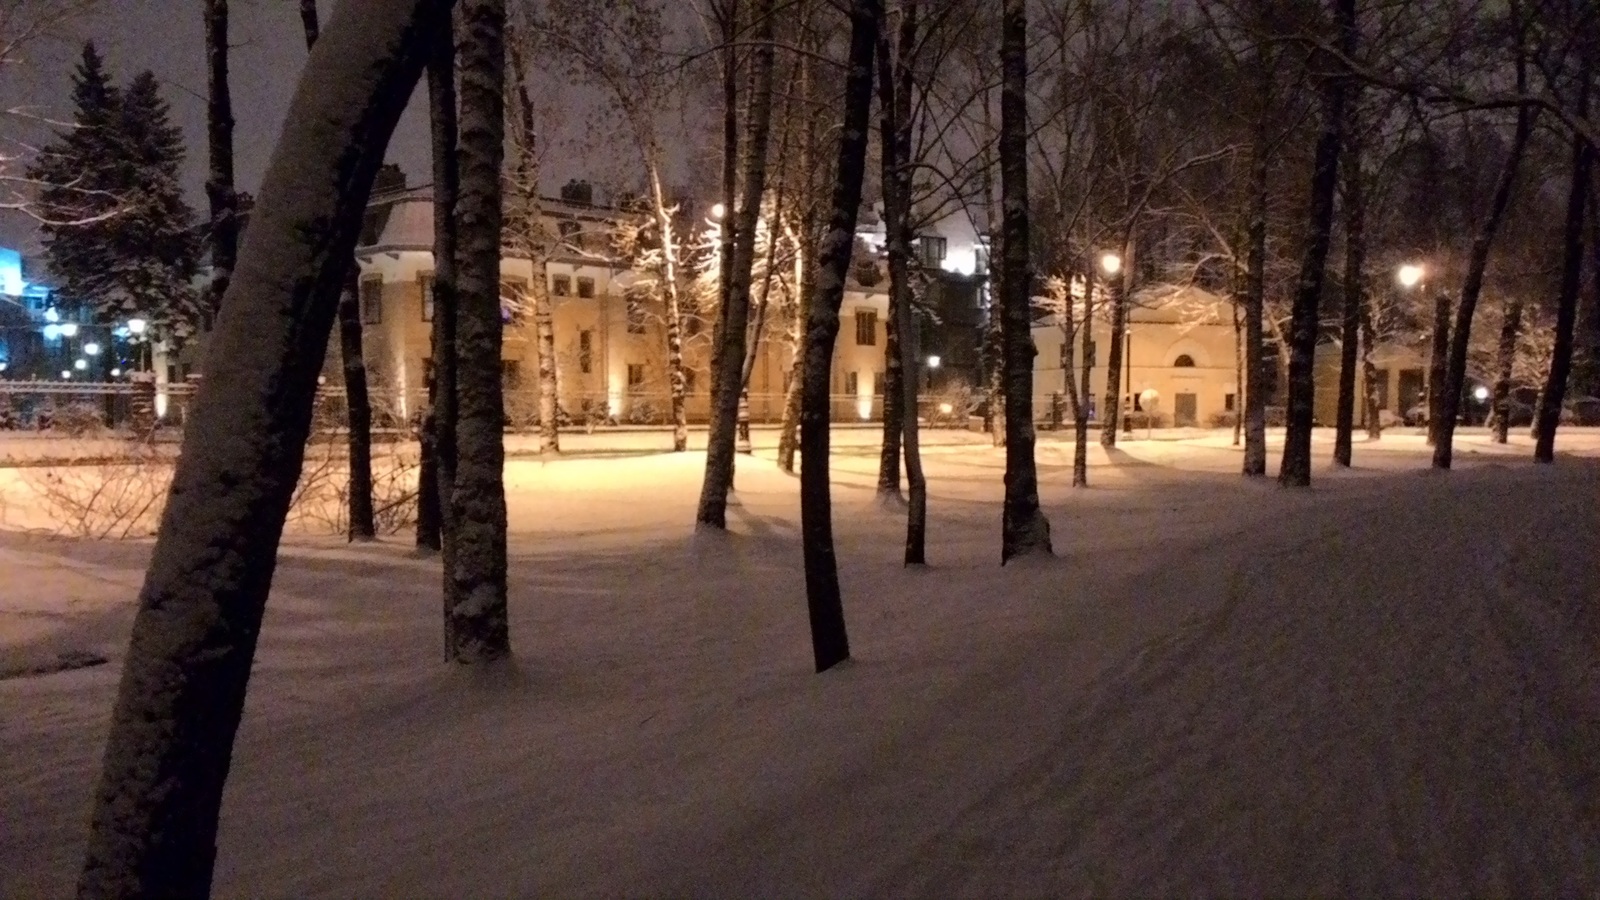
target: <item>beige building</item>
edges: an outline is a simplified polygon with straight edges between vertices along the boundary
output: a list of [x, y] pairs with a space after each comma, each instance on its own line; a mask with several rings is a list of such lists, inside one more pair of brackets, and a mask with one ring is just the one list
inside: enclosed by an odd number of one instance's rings
[[[569, 418], [644, 423], [663, 422], [670, 408], [664, 309], [637, 274], [610, 259], [610, 235], [618, 212], [584, 203], [549, 199], [543, 203], [546, 227], [562, 244], [537, 274], [529, 260], [509, 257], [501, 261], [506, 324], [502, 358], [509, 423], [514, 427], [531, 424], [536, 417], [538, 354], [534, 325], [525, 310], [525, 292], [540, 279], [552, 300], [560, 406]], [[366, 362], [375, 409], [403, 423], [423, 408], [431, 359], [432, 200], [427, 188], [400, 192], [374, 205], [357, 252]], [[852, 280], [846, 290], [833, 366], [835, 418], [871, 419], [881, 414], [887, 298], [880, 289]], [[775, 292], [768, 310], [750, 386], [752, 418], [756, 421], [779, 419], [793, 357], [792, 327]], [[709, 407], [709, 365], [712, 322], [690, 314], [683, 333], [690, 421], [705, 420]], [[337, 339], [331, 345], [327, 382], [337, 386]]]
[[[1145, 291], [1136, 296], [1130, 312], [1119, 382], [1125, 399], [1131, 387], [1137, 409], [1145, 410], [1145, 393], [1153, 390], [1153, 409], [1158, 425], [1211, 427], [1239, 408], [1240, 396], [1232, 305], [1227, 298], [1191, 287]], [[1049, 421], [1055, 394], [1066, 395], [1067, 381], [1063, 365], [1063, 329], [1058, 316], [1033, 328], [1036, 350], [1034, 378], [1036, 420]], [[1090, 394], [1094, 419], [1099, 419], [1106, 389], [1111, 326], [1108, 319], [1097, 311], [1092, 327]], [[1073, 366], [1076, 374], [1083, 367], [1081, 335], [1073, 337]]]

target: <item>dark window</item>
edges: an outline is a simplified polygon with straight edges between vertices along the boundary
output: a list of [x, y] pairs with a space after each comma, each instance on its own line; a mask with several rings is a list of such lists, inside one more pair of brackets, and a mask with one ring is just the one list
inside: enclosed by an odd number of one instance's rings
[[627, 384], [630, 389], [638, 389], [644, 384], [644, 365], [636, 363], [631, 363], [627, 365]]
[[593, 352], [592, 330], [580, 330], [579, 339], [578, 363], [581, 373], [588, 374], [592, 372]]
[[856, 335], [856, 345], [861, 346], [875, 346], [877, 331], [877, 314], [875, 310], [865, 309], [859, 309], [855, 311]]
[[560, 235], [564, 239], [571, 239], [579, 233], [581, 226], [578, 221], [571, 219], [564, 219], [560, 221], [558, 226]]
[[595, 283], [593, 278], [580, 276], [576, 278], [577, 292], [578, 298], [593, 298], [595, 295]]
[[683, 371], [686, 393], [692, 393], [695, 391], [697, 382], [697, 371], [686, 367]]
[[1186, 368], [1195, 367], [1195, 362], [1192, 356], [1185, 354], [1181, 354], [1173, 361], [1173, 366], [1179, 368]]
[[520, 360], [502, 360], [502, 380], [503, 388], [508, 391], [520, 390], [521, 380]]
[[433, 391], [433, 382], [435, 374], [434, 361], [429, 357], [424, 357], [422, 361], [423, 373], [423, 386], [426, 391]]
[[426, 322], [432, 322], [435, 310], [434, 285], [434, 277], [430, 274], [421, 274], [419, 278], [419, 288], [421, 296], [422, 320]]
[[1377, 398], [1377, 409], [1382, 410], [1389, 409], [1389, 371], [1385, 369], [1375, 369], [1374, 373], [1373, 384]]
[[358, 292], [361, 310], [361, 317], [363, 324], [379, 324], [382, 320], [382, 283], [381, 278], [375, 277], [361, 279]]
[[570, 296], [571, 292], [571, 280], [569, 276], [565, 275], [554, 275], [551, 280], [552, 284], [551, 291], [552, 295], [561, 297]]
[[853, 397], [858, 394], [859, 382], [859, 373], [852, 371], [846, 373], [845, 380], [845, 388], [844, 393]]
[[874, 395], [881, 397], [885, 394], [885, 373], [881, 372], [875, 372], [873, 380], [874, 382]]
[[937, 268], [946, 257], [947, 251], [947, 241], [944, 237], [925, 235], [918, 239], [921, 263], [926, 266]]
[[1228, 412], [1232, 412], [1236, 410], [1236, 394], [1232, 393], [1226, 393], [1224, 399], [1224, 409]]

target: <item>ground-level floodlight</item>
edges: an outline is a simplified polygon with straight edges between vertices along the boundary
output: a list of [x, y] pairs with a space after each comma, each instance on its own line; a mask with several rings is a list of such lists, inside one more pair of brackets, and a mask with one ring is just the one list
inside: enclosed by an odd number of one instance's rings
[[939, 404], [939, 411], [943, 414], [948, 415], [953, 413], [953, 405], [947, 402]]
[[62, 370], [61, 377], [63, 380], [67, 380], [71, 378], [72, 374], [71, 370]]
[[1404, 264], [1397, 270], [1397, 279], [1402, 286], [1408, 288], [1415, 287], [1423, 279], [1425, 272], [1422, 266], [1414, 264]]
[[1119, 255], [1115, 253], [1107, 252], [1100, 257], [1100, 265], [1103, 271], [1108, 275], [1114, 276], [1120, 272], [1122, 267], [1122, 261]]
[[1490, 393], [1489, 389], [1485, 386], [1479, 385], [1473, 390], [1473, 396], [1477, 401], [1482, 402], [1488, 400]]

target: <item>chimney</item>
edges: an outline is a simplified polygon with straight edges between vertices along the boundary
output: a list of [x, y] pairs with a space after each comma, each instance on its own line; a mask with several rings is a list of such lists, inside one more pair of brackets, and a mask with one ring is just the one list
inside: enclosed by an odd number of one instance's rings
[[591, 184], [585, 180], [570, 179], [560, 190], [560, 197], [562, 201], [573, 205], [587, 207], [593, 205], [593, 189]]

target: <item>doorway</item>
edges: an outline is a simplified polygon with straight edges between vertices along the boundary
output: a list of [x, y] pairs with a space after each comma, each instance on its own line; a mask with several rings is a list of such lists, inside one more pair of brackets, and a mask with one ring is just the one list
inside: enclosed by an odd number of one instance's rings
[[1195, 427], [1198, 423], [1198, 410], [1197, 393], [1175, 393], [1174, 398], [1174, 425], [1178, 427]]

